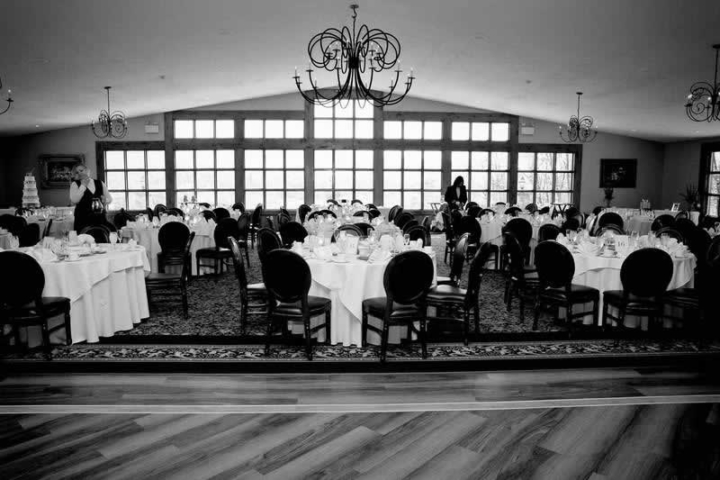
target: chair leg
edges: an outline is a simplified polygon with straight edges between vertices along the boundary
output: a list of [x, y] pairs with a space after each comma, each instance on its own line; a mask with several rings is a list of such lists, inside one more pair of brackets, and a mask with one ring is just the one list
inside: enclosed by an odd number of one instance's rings
[[536, 296], [536, 298], [534, 310], [534, 316], [532, 329], [537, 330], [539, 319], [541, 308], [542, 306], [539, 293]]
[[383, 328], [381, 338], [381, 343], [380, 362], [385, 364], [386, 359], [386, 355], [388, 343], [389, 331], [389, 323], [383, 318]]
[[19, 349], [20, 348], [21, 342], [20, 327], [15, 324], [11, 326], [13, 331], [15, 342], [15, 347]]
[[[599, 307], [599, 300], [594, 300], [593, 303], [593, 326], [598, 326], [599, 318], [598, 319]], [[604, 327], [604, 323], [601, 327], [602, 328]]]
[[367, 312], [363, 309], [362, 315], [361, 328], [361, 347], [366, 347], [367, 345], [368, 317], [368, 316]]
[[508, 281], [506, 284], [505, 300], [506, 306], [507, 311], [510, 312], [512, 308], [512, 296], [513, 286], [511, 281]]
[[468, 307], [466, 306], [464, 309], [464, 346], [468, 346], [469, 342], [469, 338], [470, 312]]
[[422, 358], [425, 359], [427, 358], [426, 326], [426, 319], [424, 318], [420, 320], [420, 335], [421, 348]]
[[65, 325], [66, 341], [66, 345], [71, 345], [72, 343], [71, 326], [71, 322], [70, 309], [68, 308], [65, 313], [64, 317]]
[[43, 350], [45, 354], [46, 359], [49, 360], [52, 358], [51, 353], [52, 350], [50, 340], [47, 319], [41, 325], [43, 344]]
[[566, 307], [566, 321], [568, 325], [568, 338], [572, 337], [574, 323], [573, 320], [573, 314], [572, 309], [573, 305], [572, 303], [568, 301]]
[[305, 343], [306, 343], [305, 347], [307, 359], [311, 361], [313, 358], [312, 340], [311, 336], [310, 323], [310, 318], [303, 319], [304, 324], [305, 336]]
[[273, 323], [272, 318], [270, 314], [268, 314], [267, 317], [266, 341], [265, 350], [265, 356], [269, 356], [270, 354], [270, 348], [271, 338], [273, 330]]
[[240, 326], [241, 335], [245, 335], [246, 334], [246, 330], [248, 310], [247, 299], [244, 299], [241, 307]]
[[245, 245], [245, 249], [244, 247], [247, 264], [249, 267], [250, 265], [249, 250], [246, 244]]
[[186, 320], [189, 316], [189, 309], [188, 300], [187, 289], [185, 285], [181, 285], [182, 302], [184, 317]]
[[519, 304], [519, 313], [520, 323], [524, 323], [525, 319], [524, 314], [525, 306], [524, 297], [523, 297], [518, 289], [516, 293], [517, 293]]
[[333, 344], [331, 338], [331, 312], [329, 309], [325, 314], [325, 323], [326, 343], [327, 345], [331, 345]]
[[475, 332], [476, 338], [476, 340], [480, 333], [479, 324], [479, 305], [476, 303], [473, 308], [474, 312]]

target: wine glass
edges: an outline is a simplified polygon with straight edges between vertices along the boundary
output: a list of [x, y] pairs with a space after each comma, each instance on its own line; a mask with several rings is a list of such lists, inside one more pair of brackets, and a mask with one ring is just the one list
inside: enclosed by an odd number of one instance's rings
[[403, 237], [404, 244], [406, 248], [410, 245], [410, 235], [408, 234], [404, 234]]
[[115, 248], [115, 244], [116, 244], [118, 240], [118, 236], [116, 232], [110, 232], [109, 236], [109, 240], [112, 246], [113, 251]]

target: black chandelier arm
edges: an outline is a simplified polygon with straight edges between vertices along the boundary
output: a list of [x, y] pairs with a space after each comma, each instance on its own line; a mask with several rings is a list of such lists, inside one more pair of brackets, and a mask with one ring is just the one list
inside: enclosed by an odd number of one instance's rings
[[7, 105], [5, 109], [1, 111], [0, 110], [0, 115], [1, 115], [7, 112], [11, 108], [12, 104], [15, 101], [10, 97], [9, 96], [7, 100]]
[[712, 85], [706, 82], [697, 82], [691, 86], [691, 93], [687, 96], [687, 101], [685, 105], [687, 117], [696, 122], [720, 120], [720, 85]]

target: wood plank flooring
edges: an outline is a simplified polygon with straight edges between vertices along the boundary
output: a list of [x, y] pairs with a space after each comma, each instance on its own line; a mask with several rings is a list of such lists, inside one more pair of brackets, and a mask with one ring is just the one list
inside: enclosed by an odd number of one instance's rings
[[[368, 479], [609, 479], [720, 478], [720, 383], [714, 378], [690, 371], [643, 369], [588, 370], [422, 374], [305, 375], [41, 375], [0, 379], [0, 478], [178, 479], [292, 479], [297, 478]], [[226, 413], [234, 408], [248, 408], [248, 414]]]

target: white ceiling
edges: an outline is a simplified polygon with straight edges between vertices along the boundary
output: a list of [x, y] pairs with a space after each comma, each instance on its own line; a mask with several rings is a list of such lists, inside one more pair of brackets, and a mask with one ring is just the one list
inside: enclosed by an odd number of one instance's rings
[[[414, 67], [417, 77], [412, 96], [493, 110], [561, 123], [576, 111], [576, 91], [583, 90], [582, 114], [593, 115], [600, 130], [661, 141], [720, 136], [720, 122], [698, 124], [687, 119], [682, 106], [690, 84], [701, 80], [712, 81], [714, 62], [712, 44], [719, 43], [720, 0], [361, 0], [357, 21], [396, 34], [402, 45], [403, 68]], [[10, 113], [0, 116], [0, 135], [7, 136], [88, 124], [105, 104], [104, 85], [112, 85], [112, 108], [123, 110], [130, 117], [293, 92], [292, 69], [307, 64], [307, 43], [312, 35], [328, 27], [350, 24], [349, 0], [1, 0], [0, 5], [0, 76], [16, 100]]]

